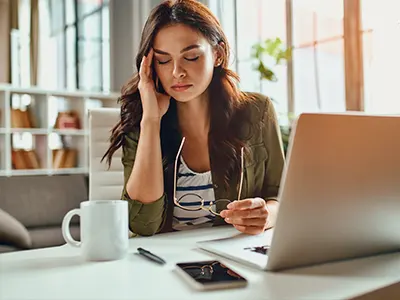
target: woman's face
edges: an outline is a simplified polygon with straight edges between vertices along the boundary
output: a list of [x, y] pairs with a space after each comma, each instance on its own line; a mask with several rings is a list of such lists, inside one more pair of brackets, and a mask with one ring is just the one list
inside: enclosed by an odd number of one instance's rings
[[217, 53], [208, 42], [200, 33], [185, 25], [178, 24], [166, 27], [160, 30], [155, 37], [153, 48], [154, 48], [154, 58], [153, 62], [155, 67], [156, 73], [165, 91], [176, 100], [180, 102], [186, 102], [203, 94], [207, 89], [212, 79], [217, 57]]

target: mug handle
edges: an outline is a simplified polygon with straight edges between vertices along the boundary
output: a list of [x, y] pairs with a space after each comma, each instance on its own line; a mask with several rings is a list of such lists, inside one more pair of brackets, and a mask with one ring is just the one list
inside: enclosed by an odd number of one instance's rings
[[74, 215], [78, 215], [80, 218], [80, 209], [74, 209], [70, 211], [64, 216], [62, 223], [62, 234], [64, 239], [67, 243], [68, 244], [75, 247], [80, 247], [82, 242], [74, 240], [70, 232], [70, 222], [72, 218]]

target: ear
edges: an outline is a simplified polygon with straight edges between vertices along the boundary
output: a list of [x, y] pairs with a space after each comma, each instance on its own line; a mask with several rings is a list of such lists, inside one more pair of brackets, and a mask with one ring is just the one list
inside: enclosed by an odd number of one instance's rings
[[214, 52], [214, 67], [220, 67], [223, 62], [225, 50], [225, 45], [223, 42], [219, 42], [219, 44], [215, 47]]

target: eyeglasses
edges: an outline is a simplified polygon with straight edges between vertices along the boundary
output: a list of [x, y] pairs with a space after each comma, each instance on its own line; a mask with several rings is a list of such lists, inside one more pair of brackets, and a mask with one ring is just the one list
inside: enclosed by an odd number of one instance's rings
[[[220, 214], [216, 212], [217, 204], [222, 206], [226, 207], [231, 201], [227, 199], [220, 199], [212, 201], [208, 201], [206, 206], [206, 202], [200, 195], [192, 193], [188, 193], [184, 195], [177, 199], [176, 195], [177, 173], [177, 168], [178, 160], [184, 144], [185, 138], [184, 136], [183, 138], [176, 156], [174, 168], [174, 187], [173, 196], [174, 204], [184, 210], [188, 211], [209, 210], [213, 215], [220, 216]], [[244, 149], [242, 146], [241, 151], [241, 172], [239, 186], [238, 195], [237, 200], [240, 200], [242, 189], [244, 173]], [[194, 202], [193, 199], [199, 200]]]
[[178, 264], [183, 270], [191, 276], [197, 281], [206, 283], [212, 281], [227, 280], [232, 281], [236, 280], [237, 281], [243, 281], [244, 279], [239, 275], [221, 263], [217, 261], [203, 261], [205, 262], [193, 263], [195, 264], [184, 263]]
[[201, 264], [187, 266], [183, 267], [184, 270], [196, 279], [211, 279], [214, 272], [214, 267], [215, 267], [220, 264], [220, 263], [216, 261], [210, 264], [201, 265]]

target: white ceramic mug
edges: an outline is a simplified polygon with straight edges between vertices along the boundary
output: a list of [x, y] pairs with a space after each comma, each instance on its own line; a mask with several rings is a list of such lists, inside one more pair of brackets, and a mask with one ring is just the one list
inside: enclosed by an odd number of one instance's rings
[[[81, 248], [83, 257], [87, 260], [96, 261], [115, 260], [123, 258], [127, 254], [129, 241], [128, 230], [128, 205], [127, 201], [119, 200], [91, 200], [82, 202], [79, 209], [74, 209], [68, 212], [65, 216], [62, 223], [62, 233], [66, 242], [72, 246]], [[74, 215], [81, 216], [80, 225], [81, 241], [77, 241], [72, 238], [69, 228], [70, 222]]]

